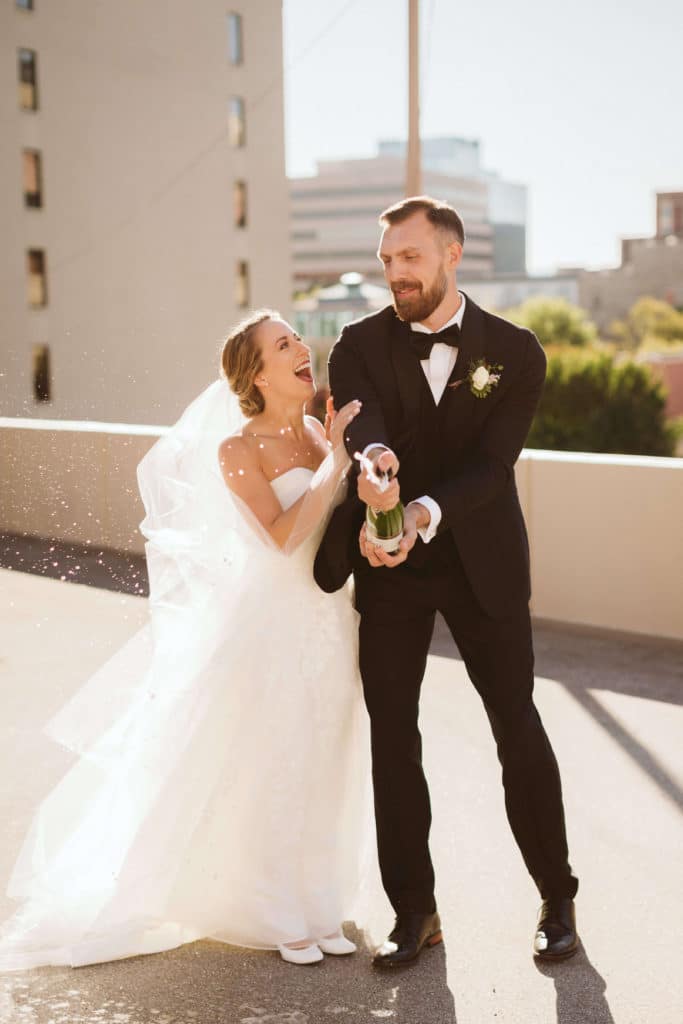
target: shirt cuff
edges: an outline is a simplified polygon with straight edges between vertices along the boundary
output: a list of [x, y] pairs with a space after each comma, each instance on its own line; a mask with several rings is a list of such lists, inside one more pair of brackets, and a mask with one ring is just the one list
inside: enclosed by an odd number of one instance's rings
[[428, 526], [418, 529], [418, 534], [425, 544], [429, 543], [434, 537], [440, 523], [442, 516], [441, 508], [435, 500], [428, 496], [423, 496], [415, 500], [420, 504], [427, 509], [430, 515], [430, 521]]

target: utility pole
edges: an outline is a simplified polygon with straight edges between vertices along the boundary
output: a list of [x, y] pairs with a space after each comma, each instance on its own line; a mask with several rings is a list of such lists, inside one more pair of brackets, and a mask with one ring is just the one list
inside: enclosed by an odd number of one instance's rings
[[409, 0], [409, 117], [406, 174], [406, 197], [422, 194], [421, 151], [420, 145], [419, 80], [419, 0]]

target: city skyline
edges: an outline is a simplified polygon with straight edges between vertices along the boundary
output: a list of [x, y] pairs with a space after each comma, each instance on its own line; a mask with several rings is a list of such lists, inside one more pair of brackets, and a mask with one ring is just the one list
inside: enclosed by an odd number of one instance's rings
[[[451, 135], [480, 139], [486, 168], [529, 187], [528, 258], [530, 272], [540, 273], [565, 266], [608, 267], [619, 263], [620, 238], [654, 234], [656, 191], [683, 187], [683, 144], [670, 118], [683, 96], [683, 74], [676, 50], [683, 28], [683, 13], [674, 0], [654, 0], [648, 7], [626, 0], [616, 18], [607, 4], [576, 0], [569, 18], [562, 7], [537, 0], [520, 0], [514, 20], [502, 0], [484, 0], [474, 8], [426, 0], [421, 5], [422, 137]], [[369, 8], [354, 0], [328, 0], [312, 9], [301, 0], [284, 0], [286, 146], [288, 175], [314, 174], [316, 160], [374, 155], [379, 138], [405, 137], [407, 121], [407, 4], [402, 0], [376, 0]]]

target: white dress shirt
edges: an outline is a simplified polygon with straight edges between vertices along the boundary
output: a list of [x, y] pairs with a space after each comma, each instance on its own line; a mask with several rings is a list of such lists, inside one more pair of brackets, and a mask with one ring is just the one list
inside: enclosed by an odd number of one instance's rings
[[[428, 360], [419, 360], [436, 405], [440, 401], [456, 362], [458, 349], [447, 344], [434, 341]], [[415, 500], [428, 510], [431, 520], [427, 526], [417, 531], [424, 543], [428, 543], [433, 539], [442, 517], [441, 508], [433, 498], [425, 495]], [[456, 324], [461, 328], [467, 300], [462, 293], [458, 293], [461, 301], [458, 309], [452, 318], [442, 326], [441, 330]], [[413, 331], [431, 334], [436, 333], [423, 324], [414, 322], [410, 326]], [[363, 456], [373, 449], [386, 446], [378, 444], [370, 444], [364, 449]]]

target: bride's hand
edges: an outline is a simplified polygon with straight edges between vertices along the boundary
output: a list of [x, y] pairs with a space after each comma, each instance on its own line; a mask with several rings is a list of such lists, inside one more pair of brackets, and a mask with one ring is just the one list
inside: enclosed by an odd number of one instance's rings
[[362, 404], [359, 400], [354, 400], [345, 404], [338, 412], [334, 409], [332, 397], [327, 402], [327, 411], [325, 427], [328, 438], [334, 450], [340, 449], [344, 451], [344, 436], [346, 429], [350, 423], [358, 414], [361, 410]]

